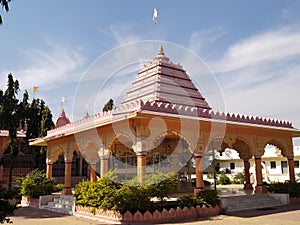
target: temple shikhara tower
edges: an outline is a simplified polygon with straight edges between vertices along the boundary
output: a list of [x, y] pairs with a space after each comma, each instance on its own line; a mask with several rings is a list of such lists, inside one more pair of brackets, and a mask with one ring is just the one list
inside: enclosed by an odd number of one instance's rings
[[[143, 185], [145, 174], [160, 172], [174, 172], [180, 174], [195, 174], [196, 182], [195, 193], [204, 188], [202, 159], [206, 151], [214, 149], [222, 153], [227, 148], [235, 149], [243, 160], [246, 180], [244, 187], [246, 191], [254, 188], [255, 193], [262, 193], [266, 191], [263, 185], [261, 158], [264, 153], [266, 144], [274, 145], [280, 150], [282, 155], [287, 158], [290, 180], [295, 181], [293, 146], [292, 138], [300, 136], [300, 131], [294, 128], [290, 122], [281, 121], [249, 116], [215, 112], [193, 83], [183, 66], [173, 62], [166, 56], [161, 46], [158, 53], [150, 63], [142, 68], [135, 78], [120, 105], [114, 110], [86, 117], [78, 121], [70, 122], [63, 111], [56, 124], [56, 128], [48, 132], [45, 138], [35, 140], [30, 144], [47, 146], [47, 177], [52, 177], [52, 167], [62, 155], [64, 159], [65, 183], [64, 194], [71, 195], [72, 173], [72, 166], [75, 155], [83, 157], [89, 164], [89, 176], [92, 181], [96, 181], [97, 175], [102, 176], [110, 170], [115, 170], [120, 180], [126, 180], [138, 176], [139, 182]], [[250, 159], [255, 161], [255, 188], [250, 182]]]

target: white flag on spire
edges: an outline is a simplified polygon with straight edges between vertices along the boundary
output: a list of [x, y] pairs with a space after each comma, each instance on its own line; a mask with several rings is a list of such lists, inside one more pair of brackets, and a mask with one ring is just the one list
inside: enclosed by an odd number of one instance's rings
[[156, 8], [154, 8], [153, 16], [153, 20], [156, 25], [158, 17], [159, 16], [158, 12]]
[[61, 99], [61, 103], [63, 103], [67, 102], [67, 98], [63, 96]]

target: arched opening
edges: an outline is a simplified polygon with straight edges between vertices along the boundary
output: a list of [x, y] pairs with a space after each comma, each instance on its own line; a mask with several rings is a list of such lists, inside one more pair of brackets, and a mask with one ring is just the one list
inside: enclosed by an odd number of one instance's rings
[[110, 145], [109, 150], [108, 169], [111, 170], [115, 170], [119, 180], [129, 180], [135, 177], [137, 174], [136, 165], [137, 167], [137, 158], [135, 153], [132, 148], [128, 147], [133, 144], [131, 139], [125, 135], [121, 134], [116, 137], [113, 140]]
[[153, 140], [154, 148], [149, 151], [148, 152], [146, 157], [147, 161], [147, 174], [160, 172], [164, 173], [173, 172], [178, 174], [179, 183], [177, 191], [181, 192], [192, 191], [193, 189], [192, 185], [195, 178], [195, 164], [193, 159], [193, 155], [190, 150], [190, 147], [186, 139], [176, 132], [172, 131], [167, 132], [160, 135], [160, 136]]
[[291, 165], [289, 161], [289, 160], [293, 161], [293, 166], [292, 170], [295, 170], [295, 168], [299, 168], [299, 158], [293, 158], [291, 159], [287, 158], [287, 154], [286, 150], [282, 144], [278, 141], [274, 140], [269, 140], [266, 144], [264, 149], [266, 150], [262, 156], [262, 162], [264, 163], [266, 176], [268, 182], [284, 182], [291, 179], [290, 178], [291, 172], [293, 173], [294, 172], [289, 170]]
[[[88, 163], [85, 159], [84, 157], [83, 157], [75, 151], [73, 154], [72, 163], [72, 169], [71, 173], [72, 177], [72, 185], [74, 185], [87, 178], [88, 176]], [[52, 173], [53, 178], [55, 178], [56, 183], [64, 183], [65, 171], [65, 162], [63, 153], [59, 155], [58, 159], [54, 164], [53, 162]]]

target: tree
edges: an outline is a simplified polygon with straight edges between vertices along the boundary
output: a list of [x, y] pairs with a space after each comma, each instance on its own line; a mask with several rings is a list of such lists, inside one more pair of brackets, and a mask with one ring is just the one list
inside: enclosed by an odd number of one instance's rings
[[17, 156], [18, 152], [18, 148], [17, 129], [20, 127], [22, 115], [21, 115], [24, 111], [22, 108], [24, 104], [19, 104], [19, 100], [18, 100], [17, 96], [19, 92], [19, 84], [18, 80], [14, 80], [12, 74], [9, 74], [8, 77], [7, 88], [3, 94], [2, 90], [0, 94], [1, 101], [0, 99], [1, 104], [0, 109], [0, 128], [4, 130], [8, 130], [9, 134], [10, 142], [10, 156], [9, 189], [11, 189], [12, 177], [13, 162], [13, 158]]
[[[54, 124], [52, 120], [52, 114], [48, 106], [46, 106], [44, 101], [40, 99], [33, 99], [31, 104], [30, 105], [27, 110], [26, 123], [27, 127], [26, 136], [27, 141], [34, 138], [43, 137], [47, 135], [47, 131], [54, 128]], [[34, 153], [35, 157], [35, 163], [34, 168], [36, 168], [45, 169], [46, 167], [45, 163], [46, 157], [46, 147], [32, 146], [31, 148]]]
[[104, 106], [102, 110], [103, 112], [107, 111], [105, 112], [112, 110], [114, 106], [114, 102], [111, 98]]
[[[18, 80], [14, 80], [12, 74], [9, 74], [8, 77], [7, 88], [4, 93], [1, 89], [0, 92], [0, 129], [9, 131], [10, 143], [10, 163], [9, 184], [9, 188], [11, 188], [12, 178], [13, 160], [17, 155], [19, 151], [18, 147], [17, 130], [21, 128], [26, 129], [26, 139], [27, 143], [30, 139], [32, 139], [44, 136], [47, 134], [47, 130], [54, 128], [54, 124], [52, 120], [52, 115], [50, 109], [46, 106], [44, 101], [40, 99], [33, 99], [30, 105], [28, 102], [29, 96], [27, 91], [24, 92], [22, 101], [19, 101], [17, 97], [19, 92], [19, 84]], [[34, 167], [44, 169], [45, 167], [46, 151], [45, 147], [30, 147], [35, 156], [35, 163]]]
[[[2, 7], [3, 8], [4, 8], [7, 13], [9, 10], [9, 2], [11, 2], [11, 0], [0, 0], [0, 4]], [[0, 26], [3, 22], [2, 17], [0, 14]]]

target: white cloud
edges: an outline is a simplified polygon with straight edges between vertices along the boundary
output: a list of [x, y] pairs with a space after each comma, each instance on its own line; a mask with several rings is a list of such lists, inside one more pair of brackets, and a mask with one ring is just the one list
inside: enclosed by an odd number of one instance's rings
[[188, 48], [192, 50], [195, 52], [200, 52], [203, 47], [207, 47], [207, 45], [214, 43], [218, 39], [222, 37], [225, 33], [220, 29], [214, 28], [216, 29], [207, 29], [199, 31], [194, 31], [191, 35], [188, 46], [190, 47]]
[[[14, 78], [19, 80], [22, 90], [26, 89], [31, 90], [34, 86], [38, 86], [44, 89], [49, 89], [53, 87], [53, 86], [62, 85], [67, 82], [73, 81], [79, 79], [79, 71], [84, 64], [85, 58], [81, 55], [79, 50], [59, 45], [49, 41], [47, 41], [46, 49], [24, 49], [20, 52], [24, 55], [24, 60], [31, 63], [24, 68], [18, 70], [12, 71]], [[7, 71], [0, 71], [1, 75], [2, 74], [6, 76], [2, 76], [6, 78]]]
[[105, 29], [100, 29], [101, 32], [108, 36], [112, 38], [116, 41], [117, 45], [120, 45], [137, 41], [139, 41], [141, 40], [141, 36], [137, 35], [134, 29], [133, 25], [126, 23], [115, 23], [117, 24], [113, 24], [109, 25], [109, 27]]
[[[299, 83], [300, 85], [300, 67], [299, 63], [300, 59], [300, 29], [295, 26], [287, 26], [254, 35], [234, 43], [228, 48], [220, 58], [215, 57], [213, 62], [208, 63], [210, 67], [217, 75], [224, 97], [226, 111], [243, 114], [277, 119], [291, 121], [296, 128], [300, 128], [300, 106], [297, 102], [297, 98], [300, 94]], [[300, 144], [300, 140], [296, 139], [295, 144]]]
[[211, 64], [214, 71], [219, 72], [224, 72], [231, 71], [247, 67], [260, 65], [265, 63], [269, 63], [275, 61], [283, 60], [289, 57], [295, 56], [300, 54], [300, 29], [295, 26], [281, 28], [256, 35], [253, 36], [240, 41], [228, 47], [228, 48], [223, 57], [215, 62]]

